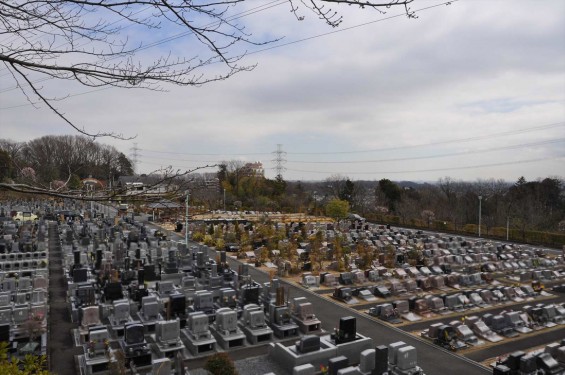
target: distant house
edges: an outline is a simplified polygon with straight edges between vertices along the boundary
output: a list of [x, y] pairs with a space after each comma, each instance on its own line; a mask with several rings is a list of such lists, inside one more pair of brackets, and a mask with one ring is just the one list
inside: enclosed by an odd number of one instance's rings
[[249, 177], [264, 177], [264, 171], [263, 164], [260, 162], [255, 162], [251, 163], [246, 163], [242, 168], [240, 172], [241, 175]]
[[105, 183], [102, 181], [91, 177], [90, 175], [89, 177], [81, 180], [82, 186], [88, 191], [95, 191], [103, 189], [105, 187]]
[[164, 217], [175, 217], [183, 213], [183, 207], [177, 203], [167, 200], [160, 200], [162, 201], [150, 203], [146, 205], [146, 209], [152, 210], [153, 220], [157, 217], [159, 218]]
[[162, 196], [177, 189], [179, 186], [168, 181], [166, 183], [162, 182], [162, 178], [157, 176], [148, 176], [142, 175], [140, 176], [120, 176], [117, 183], [117, 187], [125, 190], [124, 196], [133, 196], [137, 195], [152, 196]]
[[200, 190], [204, 190], [216, 192], [220, 192], [220, 182], [215, 173], [206, 173], [202, 174], [194, 174], [193, 180], [190, 184], [192, 188], [196, 188]]

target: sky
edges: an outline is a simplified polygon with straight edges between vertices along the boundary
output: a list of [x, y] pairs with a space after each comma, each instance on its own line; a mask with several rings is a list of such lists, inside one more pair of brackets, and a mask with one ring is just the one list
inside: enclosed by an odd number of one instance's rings
[[[257, 66], [251, 71], [239, 73], [229, 79], [196, 87], [161, 86], [164, 91], [115, 89], [97, 90], [51, 79], [40, 83], [50, 95], [67, 98], [56, 103], [59, 109], [76, 123], [90, 131], [114, 131], [136, 139], [125, 141], [102, 137], [98, 142], [110, 144], [130, 156], [136, 148], [138, 173], [149, 173], [163, 167], [188, 170], [229, 160], [262, 161], [267, 178], [276, 176], [276, 148], [282, 150], [283, 177], [288, 180], [321, 180], [338, 174], [355, 180], [436, 181], [443, 176], [468, 181], [493, 178], [514, 181], [523, 175], [528, 181], [550, 176], [565, 178], [565, 0], [458, 0], [446, 5], [440, 0], [415, 0], [411, 6], [418, 18], [408, 19], [401, 8], [389, 8], [384, 15], [370, 9], [331, 5], [345, 18], [340, 27], [332, 28], [301, 7], [302, 22], [296, 19], [286, 1], [251, 0], [243, 5], [248, 9], [263, 6], [258, 11], [237, 21], [257, 40], [283, 39], [266, 46], [246, 46], [247, 55], [240, 63]], [[0, 137], [22, 142], [46, 135], [77, 134], [44, 105], [31, 106], [4, 67], [0, 69]], [[165, 54], [187, 55], [204, 52], [193, 37], [188, 36], [144, 50], [141, 57], [150, 61]], [[158, 41], [179, 31], [165, 28], [158, 31], [124, 29], [131, 40]], [[213, 66], [209, 74], [215, 74], [219, 68]], [[216, 171], [215, 166], [200, 171]]]

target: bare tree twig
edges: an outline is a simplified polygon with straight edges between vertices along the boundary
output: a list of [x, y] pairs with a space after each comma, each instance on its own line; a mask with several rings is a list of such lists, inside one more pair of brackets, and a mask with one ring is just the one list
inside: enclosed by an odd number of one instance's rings
[[[163, 90], [165, 85], [198, 86], [227, 79], [238, 73], [252, 70], [256, 64], [239, 65], [246, 54], [244, 46], [258, 46], [274, 42], [280, 39], [257, 40], [236, 21], [240, 18], [270, 8], [270, 3], [231, 17], [227, 11], [242, 4], [247, 0], [204, 0], [197, 3], [184, 0], [0, 0], [0, 34], [9, 35], [8, 39], [0, 42], [0, 61], [4, 62], [16, 82], [16, 87], [23, 91], [30, 103], [34, 103], [29, 94], [34, 95], [61, 119], [79, 133], [93, 138], [110, 137], [127, 140], [134, 138], [113, 132], [89, 132], [62, 113], [53, 103], [56, 99], [48, 97], [38, 83], [52, 79], [74, 81], [89, 87], [143, 88], [153, 90]], [[166, 43], [168, 39], [146, 45], [129, 40], [124, 30], [131, 26], [145, 28], [150, 30], [163, 28], [183, 30], [182, 36], [193, 35], [209, 52], [195, 51], [192, 56], [175, 57], [165, 54], [154, 61], [148, 61], [139, 55], [143, 50]], [[300, 0], [303, 5], [332, 27], [338, 26], [343, 19], [336, 11], [327, 8], [324, 4], [351, 5], [379, 10], [402, 5], [409, 17], [416, 17], [409, 7], [413, 0]], [[305, 17], [297, 13], [299, 8], [293, 4], [293, 0], [288, 0], [292, 12], [299, 20]], [[211, 64], [220, 67], [219, 73], [210, 73]], [[18, 77], [23, 79], [27, 85], [20, 84]], [[148, 10], [152, 11], [150, 15], [144, 15]]]

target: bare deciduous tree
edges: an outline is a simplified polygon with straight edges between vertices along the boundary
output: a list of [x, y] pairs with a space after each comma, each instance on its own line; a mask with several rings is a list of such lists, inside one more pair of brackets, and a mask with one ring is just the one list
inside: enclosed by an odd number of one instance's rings
[[[214, 81], [224, 80], [239, 72], [252, 70], [255, 65], [240, 65], [248, 47], [262, 45], [276, 40], [256, 40], [237, 20], [243, 16], [267, 5], [247, 9], [243, 7], [250, 0], [205, 0], [196, 2], [185, 0], [0, 0], [0, 60], [15, 81], [15, 88], [19, 88], [33, 104], [43, 103], [76, 131], [94, 138], [108, 136], [124, 139], [132, 138], [116, 132], [89, 132], [59, 110], [54, 102], [60, 98], [49, 97], [42, 84], [47, 81], [73, 81], [92, 88], [106, 87], [164, 89], [164, 85], [198, 86]], [[343, 4], [375, 9], [382, 13], [391, 6], [402, 6], [409, 17], [416, 17], [409, 5], [414, 0], [288, 0], [291, 10], [299, 20], [304, 18], [301, 9], [306, 8], [332, 27], [338, 26], [342, 19], [329, 5]], [[186, 36], [194, 36], [199, 44], [191, 45], [191, 56], [176, 56], [165, 54], [152, 61], [142, 57], [142, 52], [148, 48]], [[129, 40], [127, 28], [134, 28], [133, 34], [159, 29], [167, 31], [169, 36], [163, 40], [145, 44]], [[210, 73], [211, 65], [224, 67], [215, 73]], [[230, 13], [233, 8], [241, 13]]]
[[[82, 188], [68, 188], [71, 175], [63, 184], [56, 186], [46, 186], [41, 184], [33, 183], [33, 181], [19, 183], [9, 182], [0, 182], [0, 191], [10, 191], [25, 194], [31, 194], [37, 196], [46, 196], [67, 199], [72, 199], [97, 202], [120, 201], [139, 202], [149, 202], [160, 201], [164, 199], [173, 200], [183, 199], [186, 195], [192, 180], [191, 174], [200, 170], [215, 167], [215, 165], [205, 165], [186, 171], [176, 170], [171, 167], [161, 169], [152, 174], [157, 177], [152, 182], [147, 189], [140, 191], [131, 190], [126, 187], [105, 187], [94, 192], [92, 194]], [[160, 194], [153, 194], [151, 190], [159, 189]]]

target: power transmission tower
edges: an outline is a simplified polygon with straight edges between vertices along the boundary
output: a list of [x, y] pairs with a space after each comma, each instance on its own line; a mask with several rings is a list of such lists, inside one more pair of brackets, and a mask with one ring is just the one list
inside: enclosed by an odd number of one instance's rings
[[137, 173], [138, 169], [138, 159], [139, 153], [138, 155], [139, 148], [137, 147], [137, 143], [135, 142], [130, 150], [131, 151], [130, 155], [132, 159], [133, 165], [133, 173], [134, 175]]
[[286, 154], [287, 153], [282, 150], [282, 144], [277, 144], [277, 150], [272, 153], [276, 157], [272, 160], [275, 164], [276, 176], [277, 178], [282, 180], [283, 178], [282, 173], [287, 169], [283, 166], [286, 162]]

